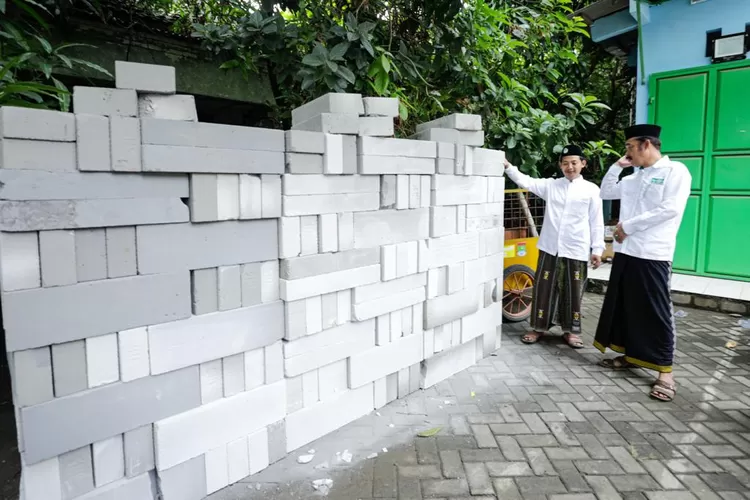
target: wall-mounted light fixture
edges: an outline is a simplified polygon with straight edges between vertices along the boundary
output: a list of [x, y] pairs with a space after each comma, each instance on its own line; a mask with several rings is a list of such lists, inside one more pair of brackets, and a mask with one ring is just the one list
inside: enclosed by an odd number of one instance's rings
[[713, 63], [717, 63], [729, 61], [745, 59], [748, 51], [750, 51], [750, 36], [747, 31], [728, 35], [719, 36], [713, 38], [711, 57]]

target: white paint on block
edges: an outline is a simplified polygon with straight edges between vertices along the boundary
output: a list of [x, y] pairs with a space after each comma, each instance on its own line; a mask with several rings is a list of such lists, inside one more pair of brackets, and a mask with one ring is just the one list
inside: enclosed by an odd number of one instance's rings
[[373, 265], [364, 267], [346, 270], [295, 280], [280, 280], [281, 298], [286, 301], [292, 301], [313, 296], [347, 289], [379, 281], [381, 272], [380, 265]]
[[39, 247], [38, 233], [34, 232], [22, 233], [11, 233], [1, 232], [0, 237], [0, 267], [2, 271], [1, 279], [3, 291], [12, 291], [40, 287], [41, 279]]
[[244, 478], [250, 474], [249, 459], [249, 452], [247, 436], [243, 436], [227, 444], [228, 470], [229, 483], [234, 483]]
[[239, 176], [239, 219], [257, 219], [262, 218], [262, 194], [261, 179], [259, 176], [243, 174]]
[[279, 264], [278, 260], [262, 262], [260, 267], [261, 277], [261, 297], [262, 303], [269, 303], [279, 300]]
[[24, 466], [21, 475], [21, 495], [20, 500], [62, 500], [61, 479], [59, 461], [57, 457], [34, 464]]
[[305, 314], [306, 312], [305, 320], [305, 334], [310, 335], [323, 331], [322, 320], [322, 300], [321, 296], [315, 296], [305, 299]]
[[337, 325], [341, 325], [351, 321], [351, 290], [343, 290], [338, 292], [337, 293]]
[[111, 438], [101, 441], [93, 443], [93, 463], [95, 484], [97, 488], [121, 479], [125, 477], [125, 469], [123, 435], [118, 435]]
[[248, 446], [250, 475], [256, 474], [269, 466], [269, 438], [267, 428], [267, 426], [248, 436]]
[[[41, 261], [41, 268], [42, 286], [46, 287], [70, 285], [77, 282], [77, 272], [75, 250], [75, 236], [73, 231], [67, 230], [57, 230], [55, 231], [40, 231], [39, 236], [39, 253]], [[36, 251], [31, 256], [32, 260], [36, 254]]]
[[319, 397], [320, 401], [326, 401], [336, 397], [337, 395], [346, 391], [348, 387], [348, 364], [347, 360], [341, 360], [323, 367], [318, 370], [319, 389]]
[[245, 383], [244, 376], [245, 376], [244, 353], [232, 356], [222, 359], [223, 383], [223, 393], [224, 397], [231, 397], [245, 390]]
[[318, 370], [313, 370], [302, 375], [303, 399], [303, 407], [307, 408], [312, 406], [319, 401]]
[[261, 175], [262, 201], [262, 218], [276, 218], [281, 217], [282, 213], [281, 182], [281, 175], [265, 175]]
[[87, 371], [89, 389], [111, 383], [117, 382], [120, 378], [119, 371], [118, 346], [118, 335], [115, 333], [86, 339]]
[[199, 370], [201, 394], [201, 401], [203, 405], [220, 399], [224, 397], [223, 378], [223, 360], [219, 359], [199, 365]]
[[338, 251], [338, 215], [334, 213], [332, 214], [328, 214], [320, 215], [318, 224], [319, 232], [319, 249], [321, 253], [334, 252]]
[[330, 134], [325, 134], [324, 163], [324, 173], [329, 175], [344, 174], [344, 157], [343, 136]]
[[228, 474], [229, 467], [228, 462], [227, 447], [225, 443], [219, 446], [206, 452], [205, 457], [206, 481], [207, 489], [207, 494], [211, 494], [224, 488], [230, 484]]
[[118, 336], [119, 350], [120, 376], [122, 381], [126, 382], [145, 377], [150, 375], [149, 355], [148, 338], [147, 329], [144, 327], [119, 332]]
[[409, 177], [411, 176], [405, 175], [398, 175], [396, 181], [396, 203], [395, 208], [399, 210], [410, 209], [410, 198], [409, 200], [410, 193], [409, 188], [410, 190]]
[[255, 389], [265, 384], [265, 357], [264, 348], [254, 350], [244, 353], [244, 359], [245, 374], [244, 378], [245, 382], [245, 390], [248, 391]]
[[398, 258], [397, 260], [398, 245], [385, 245], [381, 247], [381, 279], [384, 281], [389, 281], [397, 278], [398, 277]]
[[279, 258], [284, 259], [300, 256], [301, 251], [301, 238], [300, 217], [281, 217], [279, 220]]
[[284, 379], [284, 357], [282, 345], [282, 342], [277, 342], [265, 348], [265, 376], [266, 384], [271, 384]]
[[218, 220], [236, 220], [240, 218], [239, 181], [239, 175], [233, 174], [217, 174], [217, 208]]
[[233, 266], [220, 266], [218, 269], [218, 306], [220, 311], [225, 311], [242, 307], [242, 293], [241, 268], [238, 264]]
[[346, 251], [354, 248], [354, 230], [353, 213], [348, 212], [338, 214], [338, 251]]
[[317, 254], [319, 246], [318, 243], [318, 217], [314, 215], [310, 216], [304, 216], [300, 217], [300, 237], [301, 241], [300, 248], [300, 256], [310, 255]]

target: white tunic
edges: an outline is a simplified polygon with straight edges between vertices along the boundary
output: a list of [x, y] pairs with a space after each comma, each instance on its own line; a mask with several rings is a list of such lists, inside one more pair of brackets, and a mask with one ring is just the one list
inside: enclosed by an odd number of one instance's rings
[[522, 173], [515, 167], [509, 167], [504, 171], [520, 188], [527, 189], [546, 201], [545, 213], [542, 231], [537, 245], [538, 249], [552, 255], [587, 262], [592, 254], [601, 256], [605, 248], [602, 204], [598, 186], [580, 177], [570, 181], [566, 178], [552, 179], [541, 179], [533, 178]]
[[620, 221], [627, 236], [622, 244], [614, 243], [614, 251], [642, 259], [671, 262], [674, 255], [677, 235], [691, 190], [692, 177], [684, 164], [670, 160], [666, 155], [651, 167], [636, 169], [635, 173], [617, 181], [623, 169], [617, 165], [613, 165], [603, 179], [601, 186], [601, 199], [621, 199]]

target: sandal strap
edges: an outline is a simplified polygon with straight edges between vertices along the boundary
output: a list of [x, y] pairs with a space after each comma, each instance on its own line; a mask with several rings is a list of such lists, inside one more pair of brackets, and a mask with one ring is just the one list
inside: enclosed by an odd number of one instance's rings
[[660, 389], [665, 389], [672, 392], [676, 392], [676, 383], [675, 385], [671, 385], [667, 383], [657, 379], [654, 383], [652, 387], [653, 389], [662, 388]]

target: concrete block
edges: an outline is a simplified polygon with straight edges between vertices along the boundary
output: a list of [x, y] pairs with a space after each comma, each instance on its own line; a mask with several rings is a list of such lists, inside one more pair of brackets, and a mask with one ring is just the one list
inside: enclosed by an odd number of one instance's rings
[[62, 490], [62, 498], [66, 500], [79, 497], [94, 490], [93, 464], [91, 446], [86, 446], [59, 456], [60, 485]]
[[261, 263], [260, 269], [261, 277], [261, 299], [262, 303], [267, 303], [279, 300], [279, 265], [278, 260], [273, 260]]
[[405, 269], [405, 275], [417, 274], [419, 267], [419, 245], [425, 241], [421, 240], [419, 242], [415, 241], [398, 244], [406, 248], [406, 252], [405, 256], [406, 260]]
[[343, 252], [354, 248], [354, 230], [353, 213], [349, 212], [337, 214], [338, 222], [338, 250]]
[[262, 185], [260, 176], [246, 175], [239, 175], [239, 219], [259, 219], [263, 217]]
[[487, 203], [487, 177], [482, 177], [470, 176], [466, 177], [445, 175], [435, 175], [433, 181], [433, 204], [437, 206], [470, 204]]
[[465, 233], [435, 238], [426, 241], [429, 251], [430, 269], [454, 264], [475, 259], [479, 257], [479, 237], [478, 233]]
[[[88, 389], [88, 384], [86, 358], [86, 348], [84, 340], [52, 345], [52, 360], [54, 387], [55, 397], [61, 397], [76, 393]], [[37, 383], [45, 379], [37, 379]]]
[[[284, 170], [284, 154], [277, 151], [226, 149], [205, 147], [144, 144], [142, 148], [143, 172], [179, 173], [194, 173], [273, 174], [281, 174]], [[189, 123], [187, 122], [173, 122], [177, 123]]]
[[131, 479], [123, 479], [97, 489], [83, 496], [77, 498], [76, 500], [109, 500], [134, 499], [157, 500], [157, 493], [156, 478], [154, 472], [142, 474]]
[[323, 168], [324, 174], [332, 175], [343, 174], [344, 161], [343, 138], [341, 135], [325, 134], [325, 146], [323, 160], [324, 163]]
[[245, 361], [244, 360], [245, 372], [245, 390], [247, 391], [255, 389], [265, 384], [265, 353], [263, 348], [260, 348], [244, 353]]
[[334, 327], [338, 325], [338, 292], [326, 294], [321, 297], [322, 307], [322, 326], [321, 330]]
[[503, 279], [503, 253], [465, 262], [465, 277], [464, 279], [466, 288], [479, 286], [488, 281], [499, 279]]
[[355, 135], [359, 133], [359, 115], [351, 113], [341, 113], [337, 114], [327, 113], [323, 113], [303, 122], [293, 124], [291, 129], [298, 130], [303, 130], [333, 134], [344, 134]]
[[116, 334], [103, 335], [86, 339], [87, 375], [89, 388], [94, 388], [99, 386], [116, 382], [120, 380], [119, 367], [118, 340], [118, 335]]
[[[110, 278], [118, 278], [122, 277], [133, 276], [137, 274], [137, 263], [135, 233], [135, 227], [119, 227], [115, 228], [106, 228], [107, 267], [108, 271], [107, 276]], [[41, 231], [40, 237], [46, 233]]]
[[430, 236], [434, 238], [455, 234], [457, 229], [457, 207], [453, 206], [446, 206], [442, 207], [430, 207]]
[[451, 159], [456, 160], [456, 145], [452, 143], [439, 142], [437, 146], [437, 153], [438, 153], [437, 157], [443, 159]]
[[128, 172], [138, 172], [142, 170], [141, 149], [141, 139], [140, 122], [137, 118], [117, 116], [112, 116], [110, 120], [111, 167], [113, 171]]
[[412, 333], [420, 333], [423, 331], [424, 303], [420, 303], [412, 306]]
[[276, 218], [281, 217], [282, 211], [281, 182], [281, 176], [277, 175], [261, 175], [262, 218]]
[[420, 386], [422, 389], [426, 389], [463, 370], [468, 368], [476, 363], [476, 351], [474, 343], [470, 342], [469, 343], [459, 346], [425, 360], [422, 364], [422, 378]]
[[386, 399], [387, 403], [394, 401], [398, 398], [398, 373], [394, 373], [386, 376]]
[[347, 289], [380, 281], [380, 264], [350, 269], [294, 280], [280, 279], [280, 297], [286, 301], [291, 301]]
[[191, 272], [192, 306], [193, 314], [200, 315], [215, 312], [219, 310], [218, 293], [218, 273], [216, 268], [198, 269]]
[[155, 469], [153, 426], [148, 424], [131, 431], [124, 433], [125, 474], [127, 478], [135, 477]]
[[49, 346], [40, 348], [14, 352], [11, 368], [14, 395], [13, 402], [18, 407], [32, 406], [51, 400], [53, 396], [53, 387], [51, 355]]
[[357, 137], [352, 135], [343, 135], [344, 161], [344, 174], [353, 175], [357, 173]]
[[324, 214], [319, 216], [319, 221], [318, 225], [319, 231], [319, 235], [318, 239], [319, 243], [319, 250], [321, 253], [334, 252], [338, 251], [338, 215], [334, 213], [332, 214]]
[[436, 164], [436, 173], [442, 175], [452, 175], [456, 173], [457, 168], [457, 163], [455, 159], [438, 158]]
[[467, 218], [477, 218], [491, 216], [502, 216], [504, 213], [504, 202], [490, 202], [492, 203], [467, 205]]
[[353, 292], [353, 303], [358, 304], [388, 297], [395, 294], [416, 289], [425, 286], [427, 281], [427, 274], [417, 274], [385, 282], [378, 282], [370, 285], [362, 286], [355, 288]]
[[246, 263], [267, 261], [278, 258], [277, 222], [272, 220], [260, 220], [258, 221], [233, 221], [204, 224], [181, 224], [142, 226], [137, 228], [138, 263], [139, 273], [146, 274], [180, 271]]
[[351, 292], [348, 290], [345, 290], [337, 292], [337, 324], [341, 325], [350, 321], [351, 321]]
[[41, 201], [0, 201], [0, 230], [14, 232], [43, 230], [87, 228], [111, 226], [128, 226], [146, 224], [162, 224], [186, 222], [189, 216], [187, 207], [178, 199], [134, 198], [130, 199]]
[[[46, 289], [36, 289], [7, 293], [3, 297], [3, 316], [8, 351], [13, 351], [66, 342], [111, 332], [190, 317], [189, 278], [186, 273], [142, 276], [99, 281]], [[44, 310], [44, 315], [29, 313]]]
[[402, 311], [394, 311], [389, 314], [389, 320], [390, 342], [395, 342], [403, 336], [401, 316]]
[[416, 363], [409, 368], [409, 377], [410, 381], [409, 388], [409, 394], [414, 393], [420, 389], [421, 375], [421, 363]]
[[197, 457], [221, 445], [248, 435], [284, 417], [286, 404], [285, 381], [268, 385], [205, 405], [175, 416], [158, 421], [154, 425], [154, 432], [157, 470], [163, 471], [192, 458]]
[[279, 258], [286, 259], [299, 256], [301, 252], [301, 236], [300, 217], [281, 217], [279, 220]]
[[404, 398], [409, 395], [410, 381], [410, 370], [408, 367], [398, 371], [398, 399]]
[[175, 67], [122, 61], [115, 61], [115, 71], [116, 87], [119, 89], [132, 89], [141, 92], [148, 92], [158, 94], [174, 94], [176, 91], [176, 74]]
[[378, 192], [370, 193], [357, 193], [318, 195], [295, 196], [283, 196], [283, 216], [295, 216], [314, 215], [343, 212], [363, 212], [378, 209], [380, 204]]
[[256, 349], [271, 344], [283, 337], [283, 306], [281, 301], [267, 304], [192, 317], [188, 319], [148, 327], [151, 368], [152, 374], [159, 374]]
[[[368, 137], [360, 137], [358, 140], [358, 154], [362, 156], [378, 155], [387, 156], [418, 158], [437, 158], [437, 147], [434, 142], [403, 139]], [[399, 172], [402, 173], [414, 173], [412, 172]]]
[[[494, 334], [497, 328], [502, 325], [502, 308], [495, 305], [480, 309], [475, 313], [461, 319], [461, 344], [466, 343], [485, 334]], [[492, 343], [492, 350], [494, 350], [494, 340]]]
[[286, 147], [286, 151], [292, 153], [302, 153], [325, 154], [325, 134], [317, 132], [313, 132], [301, 130], [287, 130], [285, 133]]
[[424, 343], [423, 341], [424, 351], [424, 358], [428, 359], [432, 357], [436, 351], [435, 346], [435, 332], [434, 328], [429, 330], [425, 330], [423, 335]]
[[206, 479], [205, 456], [200, 456], [187, 461], [166, 470], [161, 470], [158, 474], [159, 482], [160, 500], [202, 500], [205, 496], [207, 490]]
[[240, 180], [238, 175], [230, 174], [219, 174], [216, 179], [217, 191], [217, 216], [218, 220], [235, 220], [240, 218]]
[[300, 246], [300, 255], [304, 256], [316, 254], [318, 253], [319, 245], [318, 239], [319, 235], [318, 228], [318, 217], [314, 215], [312, 216], [304, 216], [300, 217], [300, 237], [301, 241]]
[[323, 167], [324, 163], [322, 154], [294, 153], [286, 153], [285, 158], [285, 172], [292, 174], [303, 174], [310, 175], [323, 174]]
[[303, 392], [303, 407], [307, 408], [312, 406], [319, 401], [318, 370], [314, 370], [304, 374], [301, 376]]
[[384, 175], [380, 177], [381, 181], [381, 186], [380, 193], [381, 197], [380, 202], [380, 207], [383, 209], [391, 209], [396, 208], [397, 203], [398, 183], [398, 176], [394, 175]]
[[0, 233], [0, 266], [1, 272], [0, 279], [2, 290], [6, 292], [41, 287], [41, 270], [38, 233], [34, 232], [26, 233]]
[[386, 346], [378, 346], [353, 356], [348, 360], [349, 374], [349, 388], [357, 388], [383, 378], [390, 374], [423, 361], [423, 338], [420, 334], [406, 336], [395, 341]]
[[120, 373], [120, 377], [123, 382], [127, 382], [150, 375], [148, 336], [146, 327], [121, 331], [118, 335], [118, 346]]
[[[436, 163], [434, 157], [425, 157], [391, 156], [385, 155], [389, 149], [383, 149], [380, 154], [360, 155], [357, 159], [359, 173], [365, 175], [406, 174], [434, 174], [436, 169]], [[419, 141], [408, 141], [411, 142], [421, 142]], [[402, 140], [400, 139], [391, 139], [394, 140]]]
[[409, 245], [412, 243], [416, 244], [416, 242], [409, 242], [407, 243], [401, 243], [396, 245], [396, 277], [400, 278], [408, 275], [409, 273], [407, 268], [408, 262]]
[[135, 90], [119, 89], [113, 89], [90, 87], [75, 86], [73, 89], [73, 111], [77, 114], [88, 114], [108, 116], [122, 116], [133, 117], [137, 116], [138, 109], [137, 102], [137, 95]]
[[[284, 131], [278, 130], [208, 123], [197, 123], [184, 121], [147, 119], [142, 119], [142, 138], [143, 144], [169, 146], [187, 146], [195, 148], [241, 150], [253, 152], [268, 151], [280, 153], [285, 151]], [[219, 164], [217, 173], [230, 173]], [[278, 155], [264, 157], [278, 159]]]
[[[495, 176], [500, 177], [504, 175], [504, 166], [505, 154], [503, 151], [487, 149], [477, 147], [473, 149], [472, 159], [473, 161], [472, 170], [474, 175], [489, 176]], [[480, 138], [476, 137], [475, 142], [479, 142]], [[483, 144], [470, 144], [480, 146]]]
[[32, 464], [139, 427], [175, 414], [179, 414], [200, 405], [200, 392], [198, 366], [160, 376], [143, 378], [132, 382], [107, 385], [67, 397], [57, 398], [49, 402], [21, 409], [22, 428], [24, 448], [22, 455], [26, 464]]
[[346, 358], [357, 352], [362, 351], [374, 346], [375, 330], [375, 320], [355, 323], [348, 323], [322, 332], [285, 343], [284, 347], [285, 367], [285, 377], [294, 377]]
[[418, 209], [414, 210], [382, 210], [370, 212], [354, 213], [354, 232], [355, 248], [369, 248], [415, 240], [426, 239], [429, 235], [429, 211], [425, 209]]
[[218, 311], [225, 311], [242, 307], [242, 294], [241, 269], [238, 264], [233, 266], [220, 266], [217, 271], [218, 297]]
[[374, 406], [376, 410], [377, 410], [383, 407], [387, 404], [387, 392], [386, 383], [387, 377], [384, 377], [375, 381], [373, 384], [374, 394]]
[[77, 161], [76, 144], [71, 142], [36, 141], [22, 139], [11, 139], [5, 138], [0, 141], [0, 169], [31, 170], [50, 172], [74, 172], [77, 168]]
[[417, 140], [432, 141], [446, 143], [452, 143], [457, 144], [461, 143], [461, 138], [460, 133], [457, 129], [443, 128], [430, 128], [418, 132], [411, 137]]
[[350, 113], [358, 116], [364, 114], [365, 110], [361, 94], [332, 93], [328, 93], [291, 111], [292, 113], [292, 124], [296, 125], [316, 117], [322, 114], [345, 114]]
[[82, 282], [99, 280], [107, 278], [107, 271], [106, 237], [104, 229], [87, 229], [75, 231], [76, 278], [78, 282]]
[[412, 311], [414, 306], [401, 310], [401, 316], [402, 324], [401, 328], [403, 336], [411, 335], [414, 333], [412, 321], [413, 317]]
[[420, 181], [419, 191], [420, 189], [420, 208], [426, 208], [430, 207], [431, 201], [431, 176], [423, 175], [419, 177]]
[[394, 134], [394, 123], [392, 117], [361, 117], [359, 125], [359, 135], [362, 136], [385, 137], [392, 137]]
[[245, 368], [244, 363], [245, 357], [244, 352], [230, 357], [224, 358], [222, 362], [223, 378], [223, 393], [224, 397], [230, 397], [245, 391]]
[[440, 267], [442, 268], [430, 269], [427, 274], [427, 298], [432, 298], [447, 294], [447, 267]]
[[264, 348], [265, 368], [265, 376], [266, 384], [272, 384], [284, 379], [284, 359], [282, 343], [281, 342], [277, 342]]
[[149, 118], [153, 119], [174, 120], [193, 122], [198, 122], [198, 118], [194, 95], [170, 95], [146, 94], [138, 96], [138, 106], [139, 118], [144, 119]]
[[460, 292], [431, 299], [426, 301], [423, 328], [426, 330], [454, 321], [459, 320], [463, 317], [475, 313], [479, 307], [479, 294], [476, 288], [471, 288]]
[[379, 193], [379, 180], [374, 177], [351, 175], [316, 175], [283, 175], [283, 194], [287, 196], [320, 195], [351, 194]]
[[71, 142], [76, 141], [76, 125], [74, 115], [70, 113], [39, 109], [6, 106], [0, 109], [0, 137], [8, 138]]
[[358, 389], [346, 392], [335, 398], [317, 404], [311, 407], [287, 416], [286, 421], [286, 430], [287, 452], [291, 452], [371, 412], [374, 406], [373, 395], [373, 389], [371, 385], [365, 385]]
[[227, 445], [223, 444], [209, 451], [205, 455], [205, 467], [207, 494], [211, 494], [224, 488], [230, 484], [229, 479], [229, 470], [227, 449]]
[[109, 119], [105, 116], [82, 114], [75, 114], [76, 125], [77, 157], [78, 170], [83, 171], [111, 171], [110, 137], [110, 126]]
[[479, 231], [479, 243], [480, 247], [479, 256], [484, 257], [496, 254], [503, 252], [504, 242], [504, 233], [502, 227]]
[[228, 468], [228, 478], [230, 483], [234, 483], [248, 476], [250, 472], [249, 463], [249, 454], [247, 436], [244, 436], [232, 441], [227, 444]]
[[457, 207], [458, 212], [457, 221], [457, 230], [458, 234], [465, 233], [467, 230], [466, 205], [461, 205]]
[[[260, 472], [269, 466], [271, 454], [270, 443], [277, 436], [271, 436], [271, 432], [278, 432], [276, 431], [269, 431], [269, 429], [277, 429], [273, 425], [265, 427], [256, 432], [248, 436], [249, 471], [251, 475]], [[280, 422], [282, 427], [284, 423], [283, 420]]]
[[319, 396], [320, 401], [326, 401], [335, 398], [338, 394], [346, 392], [348, 385], [348, 367], [347, 360], [341, 360], [323, 367], [318, 370]]
[[125, 476], [124, 451], [123, 438], [122, 434], [92, 444], [92, 452], [95, 486], [100, 487], [126, 477]]
[[358, 321], [361, 321], [372, 318], [419, 303], [424, 301], [426, 297], [425, 288], [422, 287], [402, 292], [386, 297], [353, 305], [353, 318]]
[[395, 245], [385, 245], [381, 247], [381, 279], [384, 281], [389, 281], [397, 278], [398, 277], [397, 259], [398, 245], [394, 244]]
[[287, 379], [287, 397], [286, 410], [287, 414], [290, 414], [300, 410], [304, 407], [304, 394], [302, 376], [299, 376]]
[[307, 306], [308, 302], [316, 299], [312, 296], [311, 298], [294, 301], [287, 301], [284, 303], [285, 311], [285, 340], [293, 340], [308, 335], [308, 322], [314, 319], [315, 311], [311, 311], [311, 317], [308, 319]]
[[369, 116], [398, 117], [399, 115], [399, 98], [377, 97], [363, 97], [364, 111], [364, 115]]
[[459, 263], [447, 266], [447, 293], [452, 294], [460, 291], [464, 289], [464, 263]]
[[429, 268], [429, 250], [426, 239], [418, 241], [417, 264], [417, 272], [422, 273], [427, 272]]
[[76, 273], [75, 238], [73, 231], [41, 231], [39, 235], [39, 253], [41, 261], [42, 286], [49, 287], [76, 284]]
[[35, 464], [26, 464], [23, 468], [20, 488], [22, 500], [62, 500], [60, 467], [58, 457]]
[[409, 208], [415, 209], [422, 207], [421, 196], [421, 178], [424, 176], [413, 175], [409, 175]]
[[410, 202], [410, 188], [409, 177], [411, 176], [405, 175], [398, 175], [396, 179], [396, 201], [395, 208], [399, 210], [409, 209]]
[[417, 125], [417, 131], [428, 130], [432, 128], [445, 128], [470, 131], [478, 131], [482, 130], [482, 124], [481, 115], [477, 115], [460, 113], [456, 113]]

